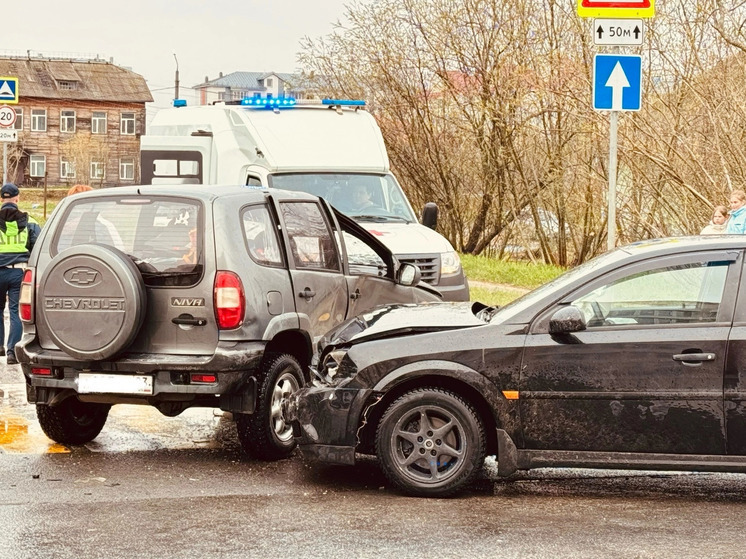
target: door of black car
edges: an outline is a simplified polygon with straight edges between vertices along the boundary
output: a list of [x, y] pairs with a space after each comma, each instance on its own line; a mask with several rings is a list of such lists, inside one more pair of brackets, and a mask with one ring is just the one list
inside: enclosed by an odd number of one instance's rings
[[[723, 405], [723, 380], [726, 352], [742, 258], [740, 252], [699, 253], [653, 259], [612, 272], [563, 298], [541, 315], [528, 335], [521, 375], [520, 405], [526, 448], [543, 449], [706, 454], [725, 453], [725, 423]], [[549, 319], [558, 309], [572, 304], [584, 311], [588, 329], [566, 334], [548, 334]]]

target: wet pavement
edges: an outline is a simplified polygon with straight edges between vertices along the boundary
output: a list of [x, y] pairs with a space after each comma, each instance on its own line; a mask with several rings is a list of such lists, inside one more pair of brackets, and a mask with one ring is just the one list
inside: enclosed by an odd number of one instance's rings
[[18, 366], [7, 367], [0, 357], [0, 559], [144, 558], [175, 559], [188, 557], [225, 558], [398, 558], [419, 557], [458, 558], [679, 558], [736, 557], [746, 555], [741, 532], [746, 511], [746, 475], [563, 470], [557, 469], [534, 470], [503, 481], [495, 476], [495, 461], [489, 461], [474, 489], [458, 498], [425, 500], [400, 496], [387, 484], [375, 459], [365, 458], [355, 467], [328, 467], [306, 463], [300, 455], [274, 463], [259, 462], [243, 454], [238, 447], [233, 421], [218, 410], [192, 409], [173, 419], [145, 406], [114, 406], [102, 433], [91, 443], [78, 447], [59, 446], [46, 438], [36, 422], [34, 408], [26, 403], [23, 377]]

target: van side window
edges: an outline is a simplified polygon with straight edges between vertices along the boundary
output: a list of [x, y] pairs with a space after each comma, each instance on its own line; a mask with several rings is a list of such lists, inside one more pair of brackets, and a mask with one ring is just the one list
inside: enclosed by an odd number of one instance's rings
[[258, 263], [264, 265], [282, 265], [283, 263], [279, 240], [277, 234], [277, 228], [271, 217], [267, 207], [262, 205], [248, 207], [243, 213], [242, 220], [244, 236], [250, 257]]
[[257, 177], [252, 176], [248, 176], [247, 179], [246, 185], [249, 186], [262, 186], [261, 180]]
[[314, 202], [286, 202], [279, 204], [289, 241], [291, 256], [297, 268], [318, 269], [340, 271], [340, 259], [338, 249], [328, 225], [318, 204]]

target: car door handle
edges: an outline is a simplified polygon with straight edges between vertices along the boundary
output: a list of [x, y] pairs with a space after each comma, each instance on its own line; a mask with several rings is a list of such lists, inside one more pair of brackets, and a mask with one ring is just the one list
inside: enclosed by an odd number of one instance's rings
[[189, 314], [182, 314], [172, 319], [172, 323], [179, 325], [204, 326], [208, 321], [204, 318], [194, 317]]
[[714, 361], [717, 356], [713, 353], [687, 353], [683, 354], [673, 354], [673, 360], [677, 361], [688, 362], [699, 362]]
[[315, 291], [314, 291], [309, 288], [305, 288], [304, 291], [298, 293], [299, 296], [307, 300], [307, 301], [314, 297], [316, 295]]

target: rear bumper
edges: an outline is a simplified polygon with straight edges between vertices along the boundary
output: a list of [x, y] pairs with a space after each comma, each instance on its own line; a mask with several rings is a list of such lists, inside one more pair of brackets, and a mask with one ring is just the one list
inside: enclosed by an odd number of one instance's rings
[[[27, 395], [29, 403], [53, 404], [71, 395], [76, 395], [83, 401], [106, 403], [128, 403], [158, 405], [163, 402], [182, 403], [188, 405], [219, 407], [227, 411], [249, 413], [254, 411], [256, 395], [256, 375], [260, 367], [265, 347], [263, 342], [221, 343], [213, 355], [168, 355], [124, 353], [117, 359], [102, 361], [83, 361], [75, 359], [61, 351], [41, 348], [33, 339], [24, 339], [15, 347], [27, 385]], [[84, 372], [130, 375], [148, 375], [153, 377], [153, 395], [135, 395], [112, 393], [78, 394], [79, 375]], [[215, 374], [216, 383], [192, 383], [190, 372]], [[52, 374], [48, 376], [32, 375], [32, 368], [50, 368]]]

